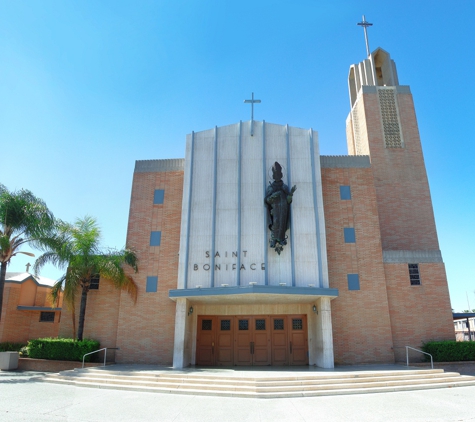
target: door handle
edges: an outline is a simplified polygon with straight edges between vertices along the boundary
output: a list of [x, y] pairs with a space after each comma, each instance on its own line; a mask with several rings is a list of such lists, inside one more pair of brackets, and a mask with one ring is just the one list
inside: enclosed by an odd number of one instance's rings
[[212, 354], [214, 354], [214, 342], [212, 342]]
[[250, 342], [250, 354], [253, 355], [254, 353], [254, 342]]
[[290, 353], [292, 353], [292, 342], [290, 342]]

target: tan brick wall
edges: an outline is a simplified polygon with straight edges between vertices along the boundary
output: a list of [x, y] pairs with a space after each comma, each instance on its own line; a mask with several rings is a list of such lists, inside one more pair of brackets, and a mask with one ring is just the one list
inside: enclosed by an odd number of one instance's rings
[[[89, 290], [87, 297], [86, 312], [85, 316], [84, 333], [83, 337], [93, 339], [99, 341], [101, 347], [117, 347], [116, 342], [118, 316], [121, 291], [115, 288], [113, 284], [104, 279], [100, 279], [99, 290]], [[65, 303], [62, 310], [60, 333], [61, 337], [67, 337], [72, 338], [73, 334], [71, 311]], [[75, 305], [76, 313], [75, 317], [76, 321], [76, 331], [78, 326], [81, 292], [78, 292]]]
[[[332, 318], [335, 364], [380, 362], [394, 362], [391, 328], [379, 231], [379, 224], [376, 199], [371, 168], [359, 169], [323, 168], [322, 173], [323, 195], [327, 237], [328, 264], [330, 287], [339, 289], [339, 297], [332, 301]], [[348, 291], [347, 274], [359, 274], [360, 291]], [[343, 232], [344, 227], [355, 227], [356, 243], [345, 243]], [[340, 185], [350, 185], [352, 200], [340, 200]]]
[[[430, 194], [413, 102], [411, 94], [398, 94], [397, 99], [405, 148], [385, 148], [381, 120], [381, 116], [378, 97], [376, 93], [364, 93], [357, 102], [360, 127], [360, 137], [365, 143], [369, 143], [369, 153], [373, 170], [378, 206], [383, 250], [438, 250], [439, 248]], [[360, 107], [364, 104], [364, 112]]]
[[[11, 342], [26, 343], [28, 340], [43, 337], [57, 337], [59, 330], [59, 322], [60, 314], [56, 313], [54, 323], [48, 322], [39, 322], [40, 318], [40, 311], [32, 311], [18, 310], [17, 307], [19, 305], [22, 285], [14, 283], [5, 283], [2, 317], [0, 324], [0, 342]], [[35, 300], [35, 306], [51, 306], [47, 296], [49, 288], [37, 286]]]
[[[404, 148], [385, 148], [378, 94], [374, 93], [366, 93], [360, 96], [357, 107], [361, 140], [368, 145], [374, 181], [381, 234], [382, 250], [438, 250], [439, 247], [428, 182], [412, 97], [410, 93], [396, 94]], [[386, 263], [384, 267], [395, 355], [398, 361], [405, 360], [405, 345], [420, 348], [422, 342], [434, 339], [454, 339], [454, 332], [445, 269], [442, 263], [421, 263], [420, 268], [423, 286], [410, 286], [407, 263], [393, 264]], [[354, 153], [350, 147], [349, 154]]]
[[[431, 340], [455, 340], [455, 335], [448, 288], [446, 278], [445, 267], [443, 263], [419, 263], [421, 286], [411, 286], [410, 283], [407, 263], [385, 263], [384, 267], [386, 276], [392, 328], [396, 359], [396, 361], [405, 361], [405, 346], [420, 348], [424, 342]], [[411, 355], [411, 361], [421, 360], [421, 355]]]
[[[171, 364], [173, 359], [174, 326], [175, 318], [175, 303], [168, 298], [168, 290], [177, 288], [179, 242], [180, 238], [181, 212], [183, 185], [183, 172], [175, 171], [173, 172], [135, 173], [133, 182], [127, 241], [128, 245], [136, 249], [139, 257], [139, 272], [134, 278], [138, 286], [138, 299], [136, 305], [123, 291], [121, 295], [118, 324], [117, 341], [120, 350], [117, 354], [117, 361], [142, 363]], [[158, 276], [158, 291], [154, 293], [145, 293], [147, 276]], [[160, 205], [153, 205], [153, 197], [155, 189], [165, 189], [164, 203]], [[150, 246], [150, 231], [161, 231], [161, 246]]]

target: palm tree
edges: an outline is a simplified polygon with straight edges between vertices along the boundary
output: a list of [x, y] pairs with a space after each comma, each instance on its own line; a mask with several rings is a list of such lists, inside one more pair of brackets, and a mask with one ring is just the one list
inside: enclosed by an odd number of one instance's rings
[[0, 184], [0, 317], [1, 319], [4, 287], [7, 267], [10, 262], [11, 258], [20, 253], [30, 256], [35, 256], [30, 252], [20, 251], [21, 247], [28, 243], [34, 246], [38, 246], [44, 239], [50, 235], [54, 222], [53, 214], [49, 210], [43, 200], [36, 197], [28, 190], [22, 189], [22, 190], [10, 192], [4, 185]]
[[100, 230], [95, 219], [89, 216], [82, 219], [77, 219], [73, 225], [63, 222], [58, 222], [55, 235], [46, 241], [42, 249], [44, 253], [35, 262], [34, 269], [36, 273], [47, 263], [52, 264], [59, 268], [65, 268], [66, 272], [55, 284], [52, 290], [53, 301], [57, 299], [60, 293], [64, 288], [64, 300], [71, 308], [73, 315], [73, 326], [74, 332], [75, 301], [78, 293], [81, 292], [77, 339], [82, 340], [83, 336], [87, 299], [91, 278], [99, 276], [112, 282], [117, 288], [126, 290], [136, 302], [137, 287], [134, 281], [124, 270], [124, 266], [129, 266], [136, 272], [138, 271], [136, 254], [129, 249], [117, 250], [100, 248]]

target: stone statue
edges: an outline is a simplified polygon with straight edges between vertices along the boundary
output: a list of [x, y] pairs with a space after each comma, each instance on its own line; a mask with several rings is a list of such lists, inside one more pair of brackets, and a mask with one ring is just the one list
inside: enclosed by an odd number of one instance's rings
[[270, 183], [266, 191], [265, 202], [268, 212], [268, 226], [271, 232], [270, 247], [275, 249], [279, 256], [284, 247], [287, 243], [287, 237], [285, 233], [289, 227], [290, 219], [290, 206], [296, 187], [294, 185], [290, 191], [287, 185], [282, 182], [282, 168], [277, 161], [272, 168], [274, 182]]

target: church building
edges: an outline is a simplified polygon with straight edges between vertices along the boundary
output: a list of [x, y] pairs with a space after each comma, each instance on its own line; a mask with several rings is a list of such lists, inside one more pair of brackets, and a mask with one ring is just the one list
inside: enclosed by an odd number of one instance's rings
[[[126, 244], [138, 252], [140, 271], [133, 276], [138, 288], [137, 302], [102, 279], [97, 290], [89, 291], [84, 336], [99, 340], [102, 347], [118, 347], [115, 362], [162, 364], [180, 368], [192, 365], [222, 366], [253, 365], [312, 365], [332, 369], [335, 364], [390, 363], [405, 360], [405, 346], [419, 348], [428, 340], [453, 340], [455, 336], [445, 269], [439, 245], [413, 100], [409, 86], [400, 85], [395, 64], [389, 53], [379, 47], [360, 63], [350, 66], [348, 83], [351, 107], [346, 123], [348, 156], [320, 156], [317, 131], [254, 120], [187, 134], [185, 159], [137, 160], [134, 173]], [[59, 335], [71, 335], [71, 317], [62, 316]]]

